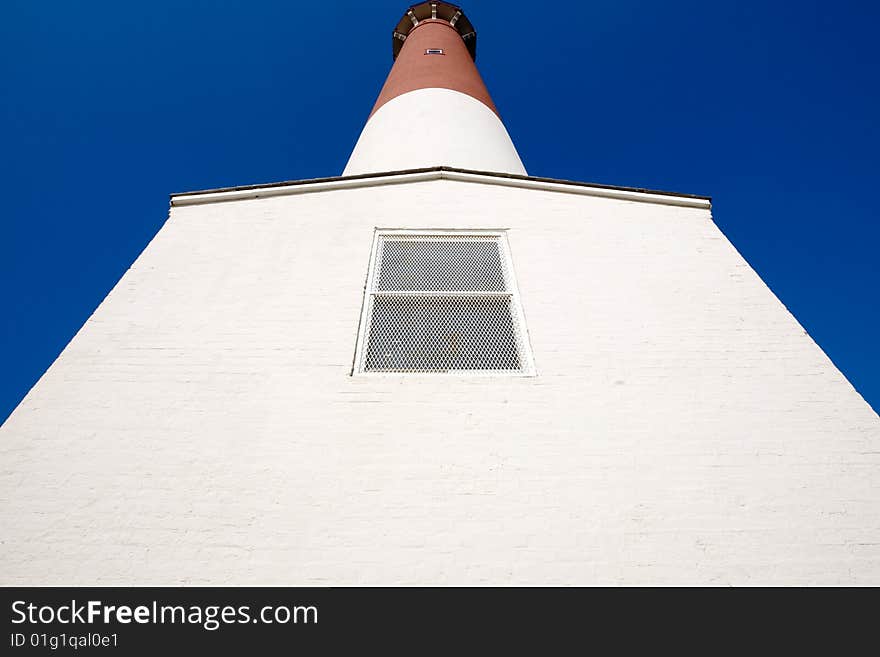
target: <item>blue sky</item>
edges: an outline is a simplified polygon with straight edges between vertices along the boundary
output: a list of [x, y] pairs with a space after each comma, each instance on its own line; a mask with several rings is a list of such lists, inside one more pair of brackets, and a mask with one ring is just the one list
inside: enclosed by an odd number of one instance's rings
[[[632, 1], [550, 4], [475, 0], [461, 3], [479, 31], [478, 65], [529, 172], [535, 175], [712, 195], [716, 223], [872, 406], [880, 409], [880, 322], [877, 206], [880, 98], [876, 31], [880, 9], [878, 2]], [[0, 128], [2, 132], [0, 286], [4, 309], [0, 331], [0, 420], [5, 419], [103, 299], [167, 218], [169, 192], [340, 174], [391, 64], [390, 33], [408, 1], [309, 3], [269, 0], [37, 3], [30, 0], [6, 0], [0, 32]]]

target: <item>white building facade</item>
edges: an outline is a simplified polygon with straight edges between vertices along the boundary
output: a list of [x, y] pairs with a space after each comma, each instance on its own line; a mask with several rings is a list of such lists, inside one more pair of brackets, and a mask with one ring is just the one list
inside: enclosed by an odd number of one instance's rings
[[[401, 160], [396, 164], [373, 158], [368, 125], [347, 169], [363, 175], [176, 195], [166, 224], [0, 430], [0, 584], [263, 584], [269, 585], [460, 584], [880, 584], [880, 419], [715, 226], [708, 198], [531, 178], [518, 171], [507, 147], [485, 150], [498, 164]], [[356, 354], [364, 337], [364, 306], [377, 230], [486, 233], [506, 239], [529, 365], [520, 372], [361, 372]], [[371, 123], [393, 107], [394, 98], [372, 114]], [[388, 214], [388, 207], [418, 208], [418, 212]]]

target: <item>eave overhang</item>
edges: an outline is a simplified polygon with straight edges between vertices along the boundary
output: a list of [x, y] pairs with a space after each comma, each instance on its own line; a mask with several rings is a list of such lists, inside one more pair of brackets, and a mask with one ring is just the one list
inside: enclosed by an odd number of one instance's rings
[[680, 193], [531, 176], [443, 167], [433, 167], [420, 169], [290, 181], [186, 192], [170, 194], [171, 207], [205, 204], [238, 200], [244, 200], [346, 189], [372, 187], [384, 185], [447, 180], [522, 188], [676, 206], [711, 209], [711, 197]]

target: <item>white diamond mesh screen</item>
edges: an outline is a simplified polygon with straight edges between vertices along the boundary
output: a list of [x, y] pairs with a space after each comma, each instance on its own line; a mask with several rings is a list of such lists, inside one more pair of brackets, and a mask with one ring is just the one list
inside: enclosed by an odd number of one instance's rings
[[381, 258], [376, 289], [380, 291], [505, 291], [505, 277], [501, 251], [496, 238], [471, 237], [473, 238], [424, 239], [381, 238]]
[[398, 233], [378, 234], [365, 302], [365, 329], [361, 339], [358, 368], [362, 372], [410, 372], [415, 373], [460, 372], [492, 372], [525, 373], [527, 344], [504, 240], [500, 234], [432, 234]]

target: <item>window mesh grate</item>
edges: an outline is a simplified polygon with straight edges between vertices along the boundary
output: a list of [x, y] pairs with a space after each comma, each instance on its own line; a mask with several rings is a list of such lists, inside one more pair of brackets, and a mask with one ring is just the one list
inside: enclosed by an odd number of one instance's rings
[[499, 234], [435, 234], [394, 232], [378, 234], [365, 302], [365, 328], [360, 340], [358, 372], [442, 373], [447, 372], [492, 372], [527, 373], [527, 344], [503, 236]]
[[497, 239], [480, 237], [444, 239], [433, 238], [411, 239], [394, 238], [381, 238], [381, 259], [378, 270], [379, 275], [376, 287], [377, 291], [505, 291], [505, 276], [501, 253]]

